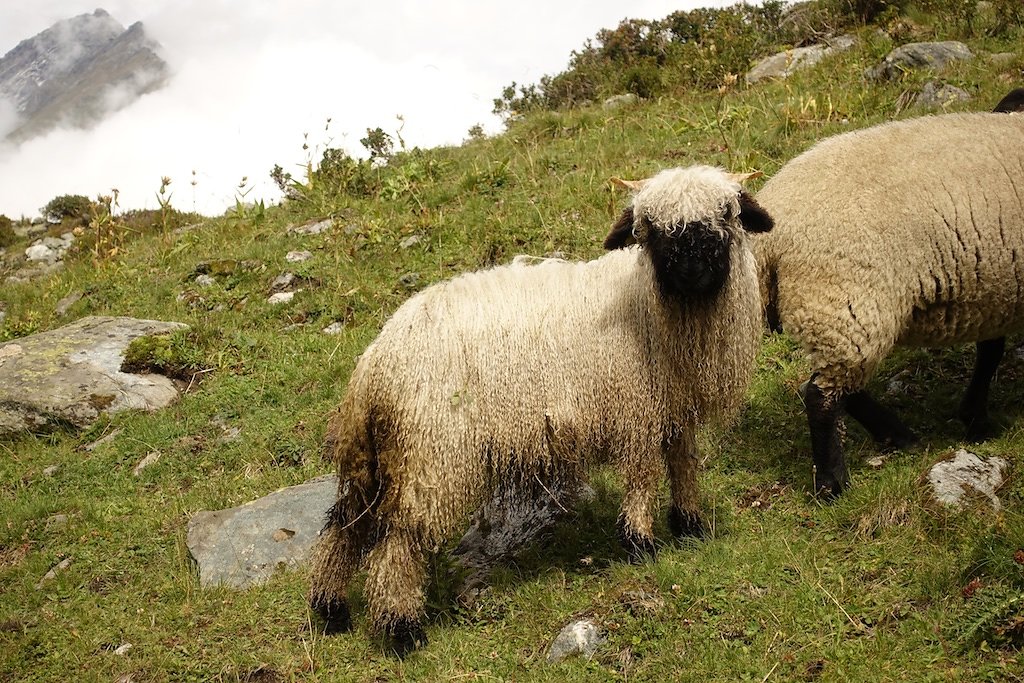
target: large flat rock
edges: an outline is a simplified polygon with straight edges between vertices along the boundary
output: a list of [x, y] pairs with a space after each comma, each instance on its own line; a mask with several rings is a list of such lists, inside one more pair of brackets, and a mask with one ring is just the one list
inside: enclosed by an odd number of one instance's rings
[[326, 475], [295, 486], [287, 487], [244, 505], [224, 510], [199, 512], [189, 522], [186, 545], [199, 566], [200, 582], [203, 587], [222, 585], [238, 588], [245, 588], [266, 582], [277, 569], [291, 569], [305, 565], [311, 548], [326, 520], [327, 511], [334, 504], [337, 493], [337, 476]]
[[125, 349], [132, 340], [141, 336], [164, 334], [186, 326], [180, 323], [119, 317], [93, 317], [84, 318], [64, 327], [0, 344], [0, 438], [28, 430], [45, 430], [60, 426], [82, 428], [91, 424], [102, 414], [128, 409], [154, 410], [166, 406], [178, 397], [178, 392], [171, 380], [160, 375], [123, 373], [120, 369]]

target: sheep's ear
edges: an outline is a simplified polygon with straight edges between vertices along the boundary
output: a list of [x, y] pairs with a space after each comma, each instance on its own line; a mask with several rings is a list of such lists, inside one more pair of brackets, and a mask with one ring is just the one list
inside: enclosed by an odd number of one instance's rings
[[612, 184], [618, 187], [629, 190], [635, 193], [640, 191], [648, 181], [647, 179], [639, 180], [627, 180], [613, 176], [610, 180]]
[[774, 226], [774, 222], [772, 218], [756, 201], [747, 191], [741, 190], [738, 198], [740, 207], [739, 219], [744, 228], [747, 232], [758, 233], [769, 232]]
[[606, 250], [614, 250], [624, 248], [631, 245], [636, 244], [634, 232], [634, 212], [632, 207], [628, 207], [623, 212], [621, 216], [613, 226], [610, 232], [603, 243]]
[[748, 173], [727, 173], [726, 175], [732, 180], [737, 183], [742, 184], [749, 180], [761, 177], [764, 174], [760, 171], [755, 171]]

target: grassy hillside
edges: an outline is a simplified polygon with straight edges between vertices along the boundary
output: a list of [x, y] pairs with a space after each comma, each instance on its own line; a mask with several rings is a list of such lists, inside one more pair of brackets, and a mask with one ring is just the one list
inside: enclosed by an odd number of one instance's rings
[[[187, 322], [192, 330], [174, 339], [172, 362], [193, 382], [178, 405], [155, 414], [120, 414], [82, 433], [37, 434], [0, 445], [0, 680], [166, 681], [605, 680], [1021, 680], [1024, 676], [1024, 504], [1021, 357], [1010, 350], [993, 391], [993, 406], [1007, 430], [973, 450], [1009, 459], [1014, 468], [1001, 512], [946, 513], [927, 503], [919, 478], [938, 457], [961, 444], [961, 426], [951, 417], [974, 360], [970, 349], [900, 351], [886, 362], [872, 386], [924, 437], [921, 447], [889, 456], [880, 468], [865, 463], [878, 452], [864, 433], [851, 423], [847, 440], [854, 487], [836, 503], [824, 506], [810, 497], [810, 447], [797, 389], [808, 373], [796, 347], [786, 336], [767, 336], [749, 405], [732, 431], [704, 438], [703, 502], [714, 530], [707, 542], [672, 544], [663, 520], [657, 532], [665, 544], [656, 563], [629, 566], [614, 537], [620, 483], [605, 470], [592, 473], [597, 497], [500, 571], [473, 608], [458, 608], [445, 556], [435, 561], [426, 650], [400, 662], [384, 654], [368, 633], [358, 587], [355, 634], [324, 639], [309, 620], [302, 573], [280, 573], [268, 585], [247, 591], [201, 590], [185, 544], [185, 528], [195, 511], [234, 506], [329, 471], [319, 452], [326, 414], [338, 402], [355, 359], [395, 308], [414, 291], [461, 272], [508, 261], [518, 253], [593, 258], [624, 201], [607, 183], [609, 176], [639, 177], [668, 166], [701, 162], [770, 173], [822, 136], [918, 113], [905, 103], [931, 75], [913, 72], [898, 82], [868, 83], [861, 76], [896, 44], [871, 24], [859, 30], [859, 45], [785, 81], [747, 87], [724, 79], [720, 88], [668, 83], [659, 94], [634, 106], [605, 111], [600, 105], [538, 106], [510, 117], [508, 132], [452, 148], [390, 152], [378, 144], [386, 163], [363, 164], [317, 148], [311, 140], [311, 175], [291, 181], [294, 199], [272, 209], [240, 205], [225, 216], [187, 226], [169, 209], [136, 223], [97, 210], [66, 270], [46, 279], [0, 287], [1, 341], [48, 329], [83, 315], [125, 315]], [[979, 57], [941, 75], [974, 97], [958, 109], [988, 109], [1022, 79], [1021, 27], [993, 30], [962, 21], [951, 1], [945, 13], [893, 9], [876, 19], [900, 39], [963, 38]], [[546, 665], [546, 649], [561, 626], [578, 616], [593, 616], [608, 631], [608, 641], [593, 659]], [[266, 304], [273, 279], [287, 270], [302, 278], [302, 290], [289, 305]], [[327, 217], [333, 229], [314, 237], [289, 234], [287, 227]], [[63, 319], [54, 312], [57, 301], [72, 291], [86, 292]], [[214, 260], [215, 283], [201, 288], [193, 278], [200, 264]], [[153, 450], [163, 457], [135, 478], [131, 468]], [[39, 578], [66, 557], [69, 568], [38, 589]], [[285, 253], [312, 250], [312, 260], [288, 265]], [[906, 389], [886, 396], [887, 381], [898, 374]], [[83, 447], [116, 430], [116, 438], [88, 452]], [[335, 320], [346, 324], [337, 337], [320, 331]], [[986, 55], [1016, 50], [1014, 58], [993, 61]], [[423, 239], [411, 247], [398, 246], [412, 234]]]

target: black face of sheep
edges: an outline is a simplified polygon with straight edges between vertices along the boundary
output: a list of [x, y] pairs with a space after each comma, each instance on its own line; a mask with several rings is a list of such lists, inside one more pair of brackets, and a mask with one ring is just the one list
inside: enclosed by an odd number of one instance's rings
[[[688, 221], [659, 220], [656, 210], [647, 209], [648, 198], [640, 193], [649, 181], [621, 181], [614, 181], [639, 193], [634, 205], [627, 208], [613, 227], [604, 244], [609, 251], [640, 243], [649, 255], [661, 295], [668, 300], [686, 304], [712, 303], [725, 285], [730, 273], [730, 249], [734, 240], [733, 231], [737, 225], [747, 232], [766, 232], [772, 228], [772, 218], [742, 189], [732, 198], [727, 198], [715, 223], [706, 220]], [[738, 182], [746, 176], [733, 176]], [[638, 204], [642, 214], [637, 218]], [[736, 199], [736, 207], [729, 200]], [[653, 219], [648, 212], [656, 214]]]
[[674, 227], [673, 235], [657, 230], [651, 231], [647, 246], [662, 294], [666, 299], [694, 302], [711, 300], [721, 290], [728, 278], [730, 264], [729, 253], [731, 238], [728, 233], [703, 222], [694, 222]]

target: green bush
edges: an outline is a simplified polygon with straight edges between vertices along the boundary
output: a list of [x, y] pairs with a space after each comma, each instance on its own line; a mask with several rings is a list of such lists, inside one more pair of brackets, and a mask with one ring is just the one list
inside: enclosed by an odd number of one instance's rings
[[39, 210], [45, 218], [54, 222], [62, 222], [66, 219], [87, 224], [89, 220], [93, 202], [83, 195], [62, 195], [54, 198]]
[[4, 248], [9, 246], [14, 243], [16, 236], [13, 227], [13, 221], [5, 215], [0, 214], [0, 248]]

